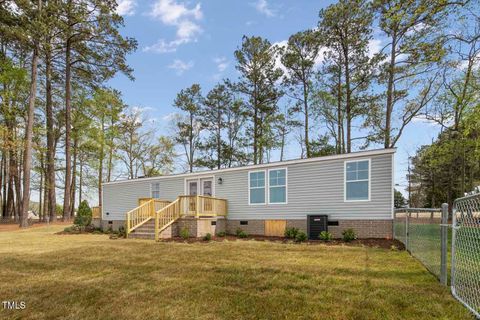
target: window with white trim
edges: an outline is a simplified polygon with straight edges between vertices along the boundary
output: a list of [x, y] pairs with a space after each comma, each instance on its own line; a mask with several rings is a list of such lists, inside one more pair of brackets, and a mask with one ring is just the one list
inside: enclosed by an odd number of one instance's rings
[[286, 169], [276, 169], [272, 170], [269, 170], [269, 203], [273, 204], [277, 203], [279, 204], [287, 202], [287, 197], [286, 174]]
[[257, 171], [253, 172], [249, 172], [249, 204], [265, 204], [265, 171]]
[[152, 183], [151, 186], [151, 197], [154, 198], [160, 198], [160, 183]]
[[354, 161], [346, 162], [345, 169], [345, 200], [350, 201], [356, 201], [369, 200], [370, 195], [369, 194], [369, 160], [362, 160], [360, 161]]

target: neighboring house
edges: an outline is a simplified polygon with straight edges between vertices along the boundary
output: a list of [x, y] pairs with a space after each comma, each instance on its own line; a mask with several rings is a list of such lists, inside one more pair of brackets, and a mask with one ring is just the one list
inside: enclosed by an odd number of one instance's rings
[[[340, 237], [343, 230], [352, 227], [360, 238], [390, 238], [392, 234], [392, 224], [394, 201], [394, 148], [320, 157], [199, 172], [103, 183], [102, 227], [115, 229], [125, 224], [126, 213], [134, 209], [130, 214], [129, 230], [140, 235], [151, 233], [154, 226], [154, 211], [158, 210], [160, 217], [169, 215], [158, 223], [166, 236], [176, 235], [181, 228], [188, 227], [192, 235], [196, 236], [221, 230], [233, 233], [239, 228], [250, 234], [265, 235], [282, 235], [285, 227], [296, 227], [309, 233], [309, 238], [316, 238], [321, 230], [328, 230], [336, 237]], [[160, 199], [169, 201], [152, 210], [151, 217], [137, 207], [149, 198]], [[223, 206], [225, 216], [218, 216], [214, 211], [219, 205], [208, 197], [225, 199]], [[212, 213], [199, 215], [197, 208]], [[168, 207], [169, 212], [160, 209], [172, 202], [176, 202]], [[190, 195], [193, 197], [179, 197], [183, 195]], [[207, 197], [195, 197], [203, 194]]]

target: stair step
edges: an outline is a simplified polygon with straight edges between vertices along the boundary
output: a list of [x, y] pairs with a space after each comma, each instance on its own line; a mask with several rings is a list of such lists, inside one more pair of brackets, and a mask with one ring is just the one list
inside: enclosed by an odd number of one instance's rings
[[129, 235], [130, 238], [150, 239], [154, 239], [155, 237], [154, 233], [146, 233], [138, 232], [134, 232]]

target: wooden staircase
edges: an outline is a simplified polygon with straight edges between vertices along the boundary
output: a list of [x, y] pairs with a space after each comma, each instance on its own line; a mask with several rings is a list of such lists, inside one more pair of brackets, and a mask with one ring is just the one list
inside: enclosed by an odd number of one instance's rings
[[161, 233], [183, 216], [206, 217], [227, 216], [227, 200], [206, 196], [196, 196], [179, 196], [174, 202], [154, 199], [139, 199], [139, 206], [126, 214], [126, 229], [127, 237], [158, 240]]
[[132, 231], [129, 235], [129, 238], [144, 239], [148, 239], [152, 240], [155, 239], [155, 223], [154, 219], [151, 219], [145, 223]]

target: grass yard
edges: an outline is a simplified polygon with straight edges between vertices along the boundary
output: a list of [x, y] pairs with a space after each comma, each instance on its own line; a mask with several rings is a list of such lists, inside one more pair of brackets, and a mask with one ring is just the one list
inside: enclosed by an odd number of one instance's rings
[[250, 241], [236, 241], [186, 244], [180, 243], [160, 243], [138, 240], [110, 240], [104, 235], [53, 235], [57, 231], [62, 230], [64, 226], [50, 226], [21, 231], [0, 231], [0, 300], [26, 301], [26, 310], [14, 311], [0, 310], [0, 319], [321, 319], [473, 319], [466, 309], [450, 295], [448, 288], [442, 287], [432, 275], [417, 261], [404, 252], [362, 247], [287, 244]]

